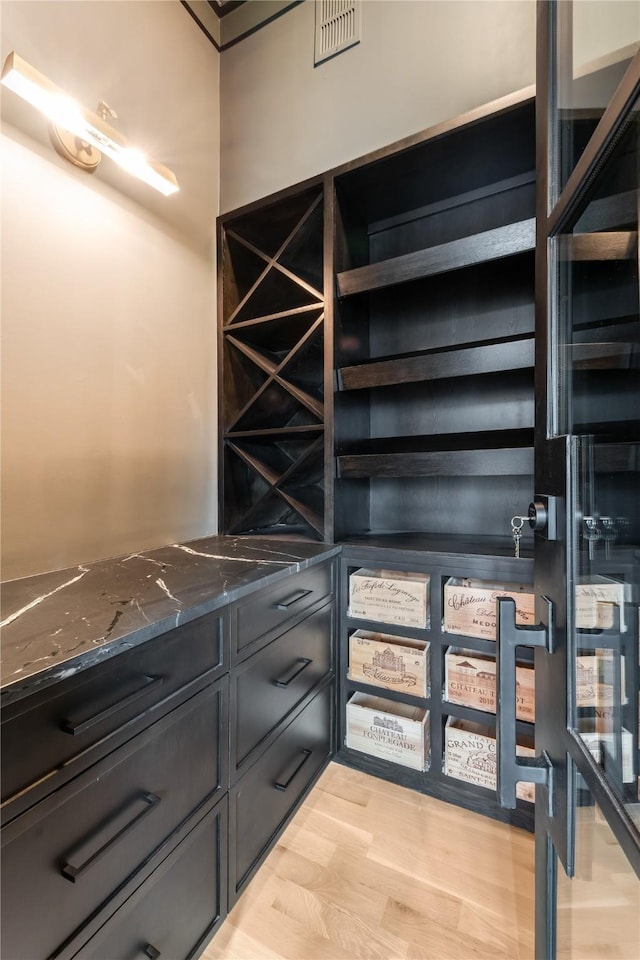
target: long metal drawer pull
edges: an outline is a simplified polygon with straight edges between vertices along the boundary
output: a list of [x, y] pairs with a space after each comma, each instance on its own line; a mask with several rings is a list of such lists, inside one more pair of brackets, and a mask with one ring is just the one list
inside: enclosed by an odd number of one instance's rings
[[309, 666], [312, 662], [312, 660], [308, 658], [298, 658], [293, 664], [284, 676], [274, 680], [275, 685], [280, 688], [285, 688]]
[[84, 733], [92, 727], [102, 722], [121, 710], [129, 706], [148, 694], [151, 690], [161, 685], [164, 681], [162, 676], [143, 676], [143, 685], [124, 698], [115, 702], [90, 718], [78, 721], [71, 719], [61, 720], [60, 729], [64, 732], [74, 736]]
[[157, 948], [151, 944], [147, 944], [143, 950], [143, 954], [150, 960], [157, 960], [161, 956], [161, 952]]
[[302, 751], [303, 756], [301, 760], [295, 760], [295, 767], [290, 774], [288, 769], [283, 776], [280, 778], [274, 784], [275, 789], [282, 791], [286, 790], [307, 761], [312, 754], [312, 750], [304, 749]]
[[101, 841], [103, 835], [108, 832], [110, 825], [113, 830], [113, 822], [119, 823], [122, 818], [124, 811], [122, 811], [104, 827], [98, 829], [88, 840], [75, 850], [75, 856], [82, 856], [89, 846], [92, 850], [83, 862], [76, 864], [70, 860], [62, 865], [61, 870], [62, 875], [71, 882], [75, 882], [109, 852], [143, 820], [160, 802], [160, 798], [154, 794], [145, 792], [137, 795], [127, 806], [139, 806], [141, 802], [145, 804], [144, 808], [140, 811], [121, 827], [117, 828], [115, 833], [94, 849], [97, 843]]
[[275, 604], [275, 609], [282, 611], [287, 611], [291, 607], [314, 592], [311, 590], [302, 590], [286, 601], [280, 601]]
[[513, 598], [498, 597], [496, 602], [498, 647], [496, 668], [497, 702], [496, 748], [497, 756], [497, 799], [502, 807], [513, 810], [516, 806], [516, 787], [518, 782], [541, 783], [548, 787], [549, 803], [552, 797], [551, 782], [553, 770], [546, 752], [536, 757], [517, 757], [516, 748], [516, 652], [518, 646], [542, 647], [548, 649], [552, 641], [553, 619], [553, 606], [547, 599], [547, 625], [516, 626], [516, 604]]

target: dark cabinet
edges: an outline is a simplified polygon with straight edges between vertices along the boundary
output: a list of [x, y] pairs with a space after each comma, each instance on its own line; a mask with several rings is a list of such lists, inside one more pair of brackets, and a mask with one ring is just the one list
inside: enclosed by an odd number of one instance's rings
[[271, 586], [267, 587], [244, 599], [234, 606], [235, 626], [233, 649], [233, 662], [250, 654], [298, 619], [320, 601], [332, 595], [334, 583], [334, 564], [323, 564], [300, 572]]
[[[13, 960], [30, 960], [55, 954], [65, 942], [75, 936], [86, 920], [108, 904], [110, 898], [161, 852], [176, 830], [206, 801], [226, 790], [227, 769], [224, 731], [226, 726], [228, 680], [224, 678], [200, 693], [79, 776], [63, 790], [55, 792], [2, 830], [2, 862], [6, 881], [2, 887], [2, 953]], [[25, 924], [24, 905], [32, 901], [47, 922]]]
[[287, 715], [325, 678], [333, 672], [333, 625], [334, 605], [332, 601], [287, 631], [233, 671], [231, 685], [232, 735], [232, 770], [235, 776], [250, 761], [251, 755]]
[[1, 730], [2, 800], [4, 804], [26, 788], [31, 788], [22, 801], [11, 806], [13, 816], [25, 802], [31, 803], [93, 762], [128, 736], [132, 736], [161, 716], [171, 702], [228, 670], [228, 641], [226, 619], [219, 613], [195, 620], [168, 633], [151, 643], [121, 654], [99, 668], [82, 672], [3, 709]]
[[[1, 953], [10, 960], [168, 958], [179, 960], [197, 955], [226, 915], [230, 887], [235, 900], [239, 875], [244, 884], [334, 750], [334, 561], [329, 560], [259, 584], [240, 600], [37, 692], [2, 707], [2, 773], [6, 799], [2, 806]], [[230, 759], [241, 825], [228, 829]], [[259, 795], [258, 808], [247, 807], [250, 794]]]
[[293, 717], [275, 740], [230, 792], [230, 904], [232, 904], [264, 858], [273, 840], [319, 772], [331, 756], [334, 706], [332, 685], [325, 685], [310, 702]]
[[158, 868], [147, 883], [134, 893], [107, 924], [76, 954], [78, 960], [140, 960], [154, 958], [188, 958], [198, 955], [203, 944], [215, 932], [226, 912], [227, 802], [226, 797], [202, 819]]

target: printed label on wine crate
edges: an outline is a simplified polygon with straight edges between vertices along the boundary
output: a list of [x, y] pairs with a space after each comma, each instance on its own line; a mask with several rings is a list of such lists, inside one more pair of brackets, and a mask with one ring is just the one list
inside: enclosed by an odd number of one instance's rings
[[423, 697], [428, 695], [429, 677], [429, 642], [380, 633], [376, 633], [358, 630], [349, 637], [349, 678], [388, 689], [402, 691]]
[[[609, 650], [603, 649], [597, 649], [593, 655], [580, 655], [576, 657], [576, 702], [578, 707], [592, 707], [603, 711], [612, 710], [614, 701], [615, 669], [618, 655]], [[625, 657], [619, 657], [620, 671], [620, 704], [627, 704], [627, 697], [625, 691]]]
[[634, 782], [633, 759], [633, 738], [631, 732], [624, 728], [621, 729], [619, 735], [615, 736], [613, 732], [604, 732], [592, 729], [594, 725], [592, 721], [580, 721], [580, 736], [598, 764], [606, 768], [615, 768], [621, 775], [622, 782], [629, 783]]
[[516, 583], [492, 583], [473, 579], [449, 578], [444, 585], [444, 611], [443, 624], [445, 632], [485, 639], [495, 640], [497, 627], [497, 598], [504, 596], [513, 598], [516, 603], [516, 624], [521, 625], [529, 625], [535, 623], [534, 596], [530, 591], [531, 587]]
[[429, 710], [370, 696], [356, 692], [346, 704], [347, 723], [346, 746], [373, 756], [421, 771], [426, 769], [429, 747]]
[[418, 573], [405, 573], [396, 571], [360, 569], [351, 574], [349, 581], [349, 617], [422, 628], [428, 627], [429, 607], [429, 575]]
[[575, 607], [576, 627], [583, 630], [596, 629], [613, 629], [615, 622], [614, 609], [618, 607], [620, 622], [620, 631], [625, 632], [627, 628], [625, 620], [625, 612], [624, 608], [626, 585], [603, 576], [594, 576], [589, 582], [576, 585], [575, 590]]
[[[443, 772], [447, 775], [495, 791], [497, 775], [496, 743], [494, 731], [489, 727], [469, 721], [449, 717], [445, 727], [444, 761]], [[521, 782], [516, 785], [516, 796], [531, 803], [535, 802], [535, 784]], [[532, 740], [527, 743], [521, 742], [517, 744], [516, 753], [520, 756], [535, 756], [535, 751]]]
[[[445, 655], [445, 695], [449, 702], [493, 713], [496, 713], [496, 658], [457, 648], [449, 647]], [[533, 722], [535, 718], [535, 689], [533, 665], [516, 666], [516, 715], [518, 719]]]

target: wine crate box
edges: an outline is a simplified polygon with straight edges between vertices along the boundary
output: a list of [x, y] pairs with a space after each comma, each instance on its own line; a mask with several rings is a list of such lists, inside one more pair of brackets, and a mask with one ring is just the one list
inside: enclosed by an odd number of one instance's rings
[[380, 633], [358, 630], [349, 636], [349, 670], [348, 675], [351, 680], [360, 681], [383, 688], [406, 692], [416, 696], [427, 697], [429, 688], [429, 652], [430, 644], [426, 641], [416, 640]]
[[349, 617], [420, 628], [429, 626], [429, 575], [420, 573], [408, 573], [386, 570], [362, 569], [353, 572], [349, 579]]
[[575, 590], [575, 616], [577, 629], [612, 629], [614, 625], [614, 607], [618, 606], [621, 632], [626, 632], [625, 613], [624, 605], [625, 599], [626, 585], [603, 576], [593, 576], [589, 582], [576, 585]]
[[[449, 647], [445, 655], [445, 696], [449, 702], [492, 713], [496, 713], [496, 661], [494, 657], [457, 648]], [[518, 719], [533, 722], [535, 718], [535, 686], [533, 665], [517, 665], [516, 670], [516, 715]]]
[[534, 594], [530, 592], [531, 587], [516, 583], [494, 583], [473, 579], [449, 578], [444, 585], [444, 630], [449, 633], [484, 639], [496, 640], [497, 631], [497, 597], [512, 597], [516, 603], [516, 624], [521, 625], [530, 625], [535, 622], [534, 601]]
[[[495, 732], [489, 727], [470, 721], [449, 717], [445, 727], [444, 760], [443, 772], [448, 776], [496, 791], [497, 764]], [[517, 797], [532, 803], [535, 801], [535, 784], [520, 782], [516, 788]], [[516, 751], [519, 756], [535, 756], [535, 751], [532, 740], [517, 743]]]
[[347, 725], [346, 746], [373, 756], [421, 771], [426, 769], [429, 750], [429, 710], [360, 693], [355, 693], [346, 704]]
[[[603, 649], [597, 649], [594, 654], [576, 656], [576, 702], [578, 707], [592, 707], [598, 710], [612, 712], [614, 700], [613, 694], [615, 677], [614, 670], [615, 663], [613, 652]], [[621, 686], [620, 697], [621, 704], [626, 704], [627, 698], [625, 691], [625, 657], [620, 657], [620, 682]]]

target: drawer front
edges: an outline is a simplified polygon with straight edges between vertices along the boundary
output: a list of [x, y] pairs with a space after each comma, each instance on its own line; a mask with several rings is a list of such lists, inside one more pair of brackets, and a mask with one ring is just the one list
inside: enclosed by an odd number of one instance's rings
[[[226, 623], [222, 613], [203, 617], [82, 673], [2, 711], [2, 798], [4, 802], [42, 777], [53, 774], [64, 765], [64, 779], [68, 779], [85, 766], [99, 758], [100, 752], [88, 758], [84, 754], [88, 747], [103, 744], [102, 754], [115, 746], [109, 742], [125, 725], [130, 724], [132, 734], [146, 724], [140, 719], [146, 715], [147, 724], [161, 714], [160, 709], [149, 711], [198, 677], [205, 675], [210, 679], [227, 669], [228, 654], [225, 641]], [[57, 779], [49, 788], [60, 786]], [[78, 770], [72, 767], [76, 757]]]
[[256, 593], [238, 602], [236, 606], [237, 626], [235, 660], [250, 653], [250, 647], [255, 644], [256, 648], [262, 639], [266, 643], [274, 632], [284, 629], [288, 621], [292, 621], [316, 604], [322, 599], [331, 595], [333, 588], [333, 563], [326, 563], [298, 573]]
[[210, 937], [226, 913], [227, 800], [225, 797], [188, 835], [170, 855], [75, 957], [85, 960], [142, 960], [153, 957], [176, 960], [194, 955], [201, 944]]
[[333, 669], [332, 636], [334, 605], [330, 603], [295, 625], [233, 671], [231, 683], [231, 701], [233, 714], [231, 740], [232, 746], [232, 770], [238, 771], [249, 756], [264, 739], [304, 698]]
[[1, 830], [3, 874], [12, 881], [2, 885], [2, 955], [17, 960], [43, 960], [51, 955], [117, 892], [118, 888], [133, 878], [200, 804], [225, 790], [225, 720], [227, 708], [228, 679], [224, 678], [203, 691]]
[[258, 865], [278, 831], [308, 786], [330, 755], [332, 735], [332, 686], [327, 686], [293, 719], [278, 738], [231, 791], [230, 896], [230, 906]]

